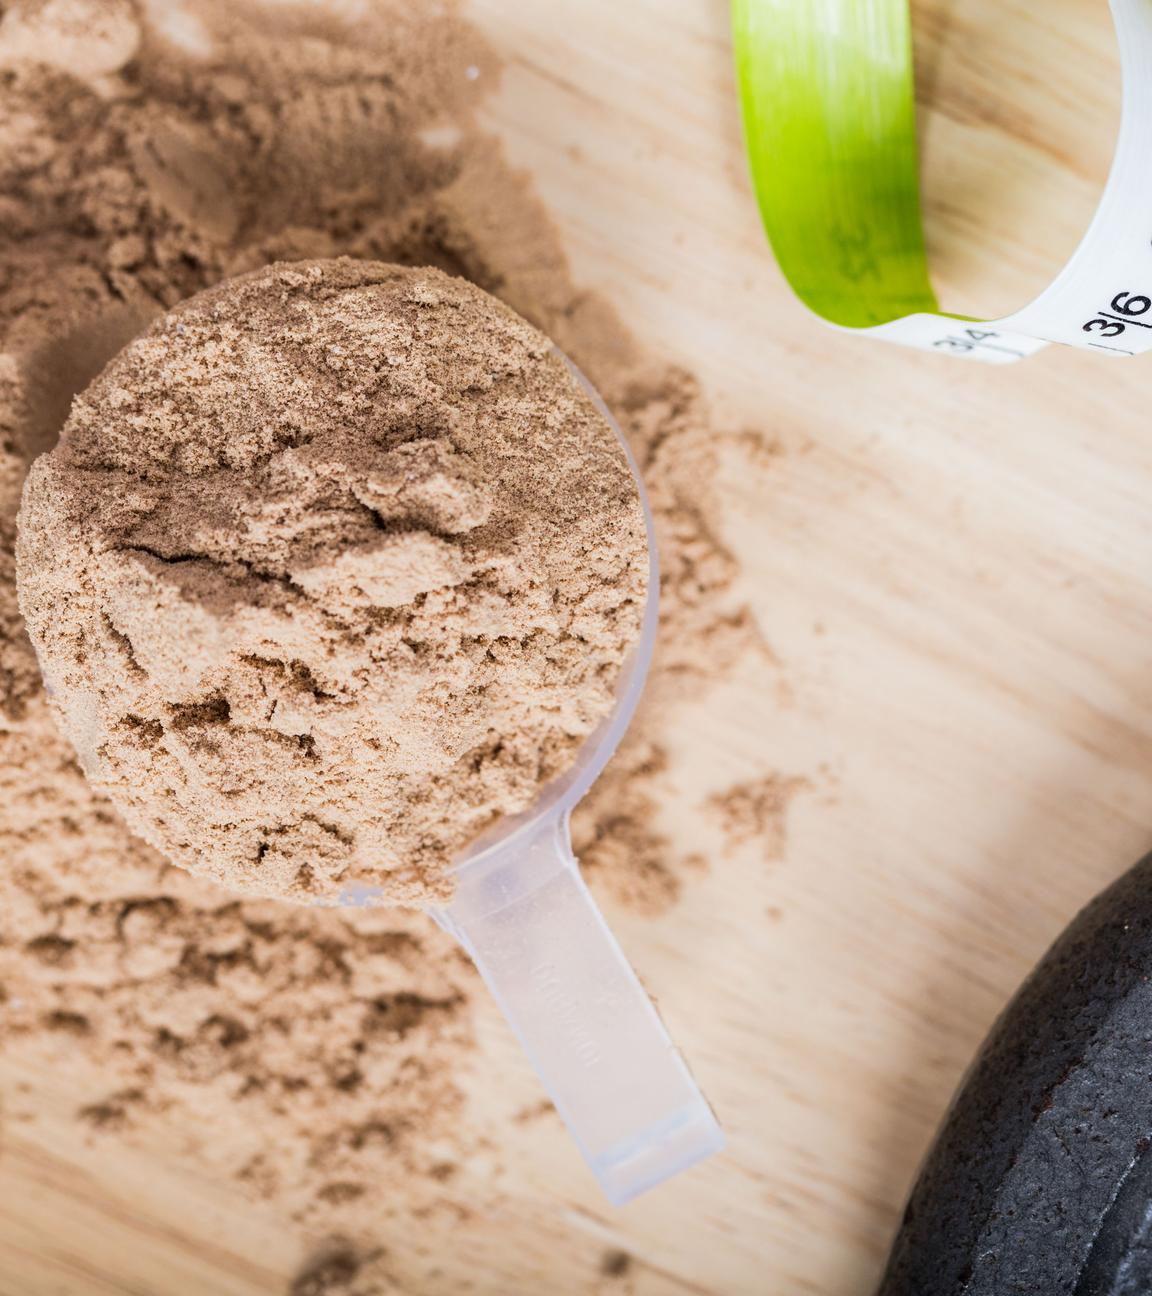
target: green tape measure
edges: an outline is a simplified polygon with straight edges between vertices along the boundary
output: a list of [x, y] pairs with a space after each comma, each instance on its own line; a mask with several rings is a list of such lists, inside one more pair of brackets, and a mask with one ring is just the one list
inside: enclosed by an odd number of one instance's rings
[[1104, 195], [1082, 243], [1051, 285], [1024, 309], [1002, 319], [982, 321], [941, 311], [930, 281], [922, 222], [918, 171], [912, 47], [908, 0], [733, 0], [733, 29], [747, 145], [763, 222], [780, 267], [800, 300], [830, 326], [900, 344], [998, 364], [1020, 359], [1055, 341], [1121, 357], [1152, 350], [1152, 0], [1110, 0], [1119, 43], [1123, 83], [1122, 117], [1117, 149]]

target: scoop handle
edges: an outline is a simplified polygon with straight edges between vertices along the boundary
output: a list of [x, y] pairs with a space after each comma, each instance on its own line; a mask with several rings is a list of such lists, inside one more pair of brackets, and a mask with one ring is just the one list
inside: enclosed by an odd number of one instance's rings
[[457, 890], [450, 905], [434, 912], [437, 919], [468, 951], [537, 1071], [557, 1109], [609, 1200], [618, 1206], [718, 1150], [725, 1143], [719, 1125], [587, 889], [571, 850], [566, 814], [466, 864], [457, 874]]

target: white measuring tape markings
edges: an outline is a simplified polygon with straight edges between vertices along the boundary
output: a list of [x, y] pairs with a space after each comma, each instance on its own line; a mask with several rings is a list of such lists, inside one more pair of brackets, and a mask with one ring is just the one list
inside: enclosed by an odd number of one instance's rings
[[915, 314], [867, 329], [834, 327], [846, 332], [870, 334], [895, 343], [992, 363], [1006, 363], [1031, 355], [1052, 342], [1094, 350], [1109, 356], [1132, 356], [1152, 350], [1152, 0], [1110, 0], [1121, 56], [1122, 114], [1116, 152], [1103, 197], [1081, 244], [1052, 284], [1019, 312], [981, 324], [942, 315]]

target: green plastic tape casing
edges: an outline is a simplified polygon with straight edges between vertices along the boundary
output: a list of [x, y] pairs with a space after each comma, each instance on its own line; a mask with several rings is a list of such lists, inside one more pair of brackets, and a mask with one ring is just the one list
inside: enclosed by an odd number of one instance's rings
[[764, 225], [780, 267], [799, 298], [820, 317], [850, 329], [874, 326], [911, 314], [941, 310], [930, 283], [921, 217], [910, 17], [906, 0], [733, 0], [733, 23], [738, 74], [751, 169]]

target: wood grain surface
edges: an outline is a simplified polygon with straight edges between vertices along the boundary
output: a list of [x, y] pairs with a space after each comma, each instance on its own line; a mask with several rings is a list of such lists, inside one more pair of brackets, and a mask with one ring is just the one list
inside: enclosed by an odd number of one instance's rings
[[[494, 1206], [482, 1165], [463, 1175], [460, 1222], [433, 1224], [420, 1237], [380, 1224], [398, 1273], [415, 1293], [848, 1296], [871, 1290], [915, 1167], [968, 1060], [1004, 1000], [1080, 905], [1142, 854], [1152, 839], [1152, 365], [1054, 349], [1020, 366], [989, 369], [833, 335], [796, 308], [764, 246], [744, 169], [723, 0], [473, 0], [473, 12], [507, 62], [489, 118], [556, 214], [580, 279], [607, 294], [648, 344], [698, 373], [724, 427], [756, 430], [773, 452], [748, 454], [749, 439], [725, 442], [726, 540], [744, 567], [743, 589], [775, 657], [749, 659], [718, 693], [678, 714], [680, 798], [666, 825], [691, 844], [703, 796], [767, 768], [808, 781], [792, 808], [787, 854], [775, 864], [750, 851], [715, 864], [666, 918], [611, 917], [730, 1133], [729, 1152], [618, 1213], [605, 1207], [555, 1120], [509, 1127], [510, 1170]], [[945, 305], [988, 315], [1021, 303], [1052, 275], [1087, 223], [1107, 170], [1118, 110], [1117, 60], [1105, 3], [1086, 0], [924, 0], [916, 6], [929, 237]], [[45, 1118], [34, 1127], [5, 1124], [0, 1145], [0, 1296], [281, 1296], [309, 1240], [223, 1183], [196, 1176], [161, 1142], [132, 1151], [75, 1144], [65, 1068], [3, 1081], [30, 1084]], [[500, 1021], [485, 1011], [472, 1100], [490, 1112], [532, 1101], [535, 1085]], [[608, 1252], [633, 1257], [622, 1280], [601, 1273]]]

